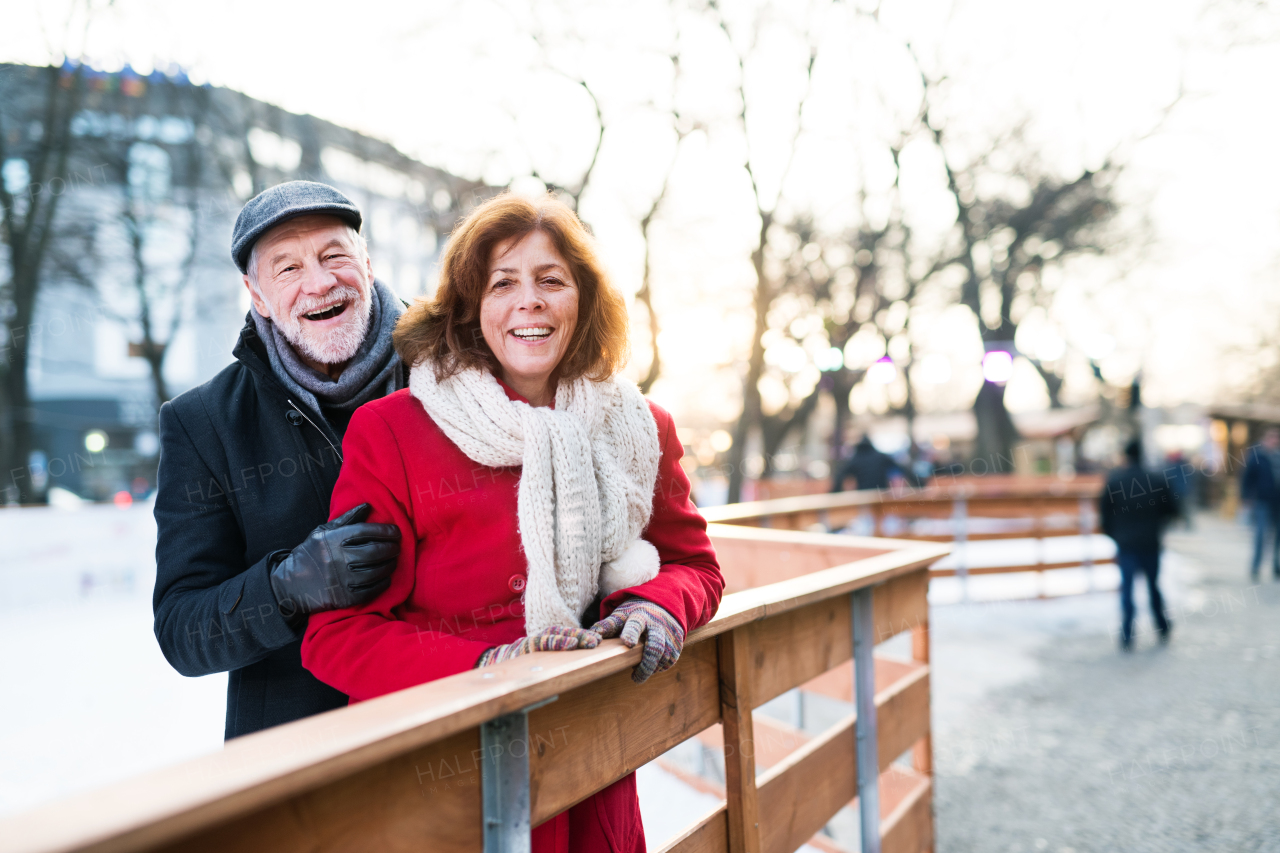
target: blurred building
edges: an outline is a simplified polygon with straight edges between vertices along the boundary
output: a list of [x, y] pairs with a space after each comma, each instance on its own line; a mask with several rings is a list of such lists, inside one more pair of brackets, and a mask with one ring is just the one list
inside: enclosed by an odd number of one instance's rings
[[56, 225], [30, 334], [29, 376], [37, 441], [32, 476], [86, 497], [101, 499], [125, 490], [142, 495], [153, 485], [158, 445], [155, 428], [158, 403], [210, 378], [226, 364], [248, 308], [248, 296], [229, 255], [231, 224], [243, 203], [265, 187], [290, 179], [311, 179], [336, 185], [361, 207], [375, 274], [406, 300], [424, 293], [444, 237], [464, 211], [496, 190], [425, 165], [383, 142], [309, 115], [297, 115], [228, 89], [193, 85], [181, 71], [140, 76], [127, 67], [115, 74], [64, 66], [59, 85], [77, 92], [65, 186], [31, 185], [31, 162], [50, 153], [41, 143], [51, 95], [47, 68], [0, 64], [0, 96], [6, 157], [0, 175], [18, 205], [35, 193], [60, 194]]

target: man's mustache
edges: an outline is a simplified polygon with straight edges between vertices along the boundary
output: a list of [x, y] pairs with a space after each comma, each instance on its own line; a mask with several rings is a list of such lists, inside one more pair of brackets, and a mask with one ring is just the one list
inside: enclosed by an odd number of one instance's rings
[[291, 316], [294, 322], [298, 322], [303, 316], [346, 301], [359, 302], [362, 296], [358, 289], [347, 285], [338, 285], [322, 296], [301, 297], [292, 307]]

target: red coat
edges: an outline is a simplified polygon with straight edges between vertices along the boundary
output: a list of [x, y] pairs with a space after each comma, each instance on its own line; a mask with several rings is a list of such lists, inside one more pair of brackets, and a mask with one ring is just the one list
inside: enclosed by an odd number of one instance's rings
[[[311, 615], [302, 646], [302, 662], [316, 677], [361, 701], [474, 668], [481, 654], [492, 646], [511, 642], [525, 636], [522, 596], [528, 571], [517, 526], [518, 468], [488, 468], [469, 459], [447, 437], [406, 389], [361, 406], [351, 419], [343, 443], [344, 462], [331, 501], [331, 518], [364, 501], [372, 505], [371, 521], [396, 524], [403, 531], [400, 559], [388, 590], [365, 606]], [[703, 519], [689, 500], [690, 484], [679, 462], [683, 452], [670, 414], [650, 402], [662, 447], [652, 518], [643, 536], [658, 549], [662, 565], [655, 580], [608, 596], [601, 608], [602, 618], [631, 594], [653, 601], [672, 613], [688, 632], [710, 621], [718, 606], [724, 583]], [[644, 843], [633, 774], [534, 830], [534, 853], [644, 851]], [[511, 400], [523, 399], [504, 385]]]

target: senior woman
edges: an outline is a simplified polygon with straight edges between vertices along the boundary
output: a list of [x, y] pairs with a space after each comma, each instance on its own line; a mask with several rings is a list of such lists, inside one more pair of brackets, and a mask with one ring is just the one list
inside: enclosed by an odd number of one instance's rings
[[[639, 682], [674, 665], [687, 632], [710, 621], [721, 599], [723, 579], [702, 518], [691, 503], [673, 418], [616, 375], [627, 354], [626, 306], [599, 265], [591, 239], [573, 212], [550, 195], [532, 201], [508, 193], [480, 205], [450, 236], [435, 299], [417, 303], [399, 320], [394, 341], [403, 360], [412, 366], [409, 388], [358, 408], [344, 437], [344, 462], [330, 505], [334, 517], [365, 501], [372, 505], [371, 521], [397, 524], [402, 534], [401, 556], [388, 589], [366, 606], [312, 614], [302, 646], [303, 663], [317, 677], [360, 701], [533, 651], [594, 647], [603, 638], [618, 636], [629, 646], [644, 642], [644, 654], [632, 677]], [[533, 830], [536, 853], [645, 850], [633, 774]]]

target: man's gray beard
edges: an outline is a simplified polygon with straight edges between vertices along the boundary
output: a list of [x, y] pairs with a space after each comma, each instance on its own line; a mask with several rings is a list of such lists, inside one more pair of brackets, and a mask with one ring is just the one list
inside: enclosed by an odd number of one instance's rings
[[[290, 317], [272, 317], [282, 334], [295, 351], [305, 357], [322, 364], [342, 364], [355, 356], [367, 333], [371, 311], [371, 300], [368, 287], [362, 292], [356, 288], [340, 284], [321, 297], [300, 298], [294, 305]], [[353, 310], [348, 320], [338, 327], [328, 331], [321, 337], [302, 325], [301, 317], [335, 301], [354, 300]]]

